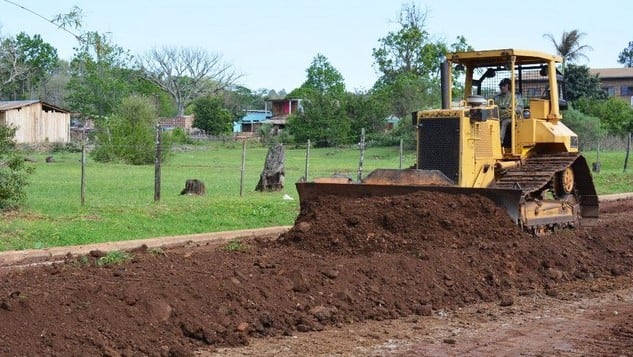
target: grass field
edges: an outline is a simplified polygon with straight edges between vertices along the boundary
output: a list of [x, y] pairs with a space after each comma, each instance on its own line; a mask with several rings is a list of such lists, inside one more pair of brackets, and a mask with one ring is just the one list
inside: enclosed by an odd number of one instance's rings
[[[35, 172], [27, 189], [28, 197], [24, 207], [20, 211], [6, 213], [1, 216], [0, 233], [0, 251], [39, 248], [144, 238], [253, 228], [293, 224], [300, 208], [294, 184], [306, 172], [306, 149], [285, 147], [286, 182], [283, 192], [263, 193], [254, 191], [264, 164], [268, 148], [250, 144], [246, 149], [242, 193], [240, 197], [240, 185], [242, 174], [242, 146], [238, 143], [215, 143], [204, 146], [179, 147], [161, 168], [161, 193], [159, 202], [154, 201], [154, 165], [136, 166], [116, 164], [102, 164], [87, 160], [86, 175], [85, 204], [81, 206], [81, 174], [80, 153], [54, 153], [54, 163], [45, 163], [46, 154], [33, 154]], [[327, 176], [337, 173], [357, 177], [360, 158], [359, 149], [311, 148], [308, 177]], [[605, 194], [632, 191], [633, 169], [623, 173], [624, 153], [604, 153], [600, 152], [601, 171], [593, 175], [599, 194]], [[369, 148], [365, 151], [362, 174], [366, 174], [376, 168], [398, 168], [400, 164], [399, 148], [395, 147], [382, 148]], [[185, 181], [192, 178], [202, 180], [206, 187], [206, 196], [180, 196]], [[402, 162], [404, 168], [415, 162], [413, 152], [405, 152]], [[589, 163], [595, 161], [595, 153], [585, 153]], [[292, 200], [283, 199], [285, 195], [290, 196]]]

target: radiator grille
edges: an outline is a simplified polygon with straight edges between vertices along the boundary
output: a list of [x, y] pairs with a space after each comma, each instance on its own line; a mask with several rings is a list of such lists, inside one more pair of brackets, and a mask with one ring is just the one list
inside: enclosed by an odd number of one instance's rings
[[476, 158], [489, 158], [493, 156], [492, 147], [492, 141], [491, 124], [487, 122], [484, 123], [476, 124], [473, 129], [473, 133], [476, 139], [475, 144], [475, 152]]
[[418, 153], [418, 168], [428, 170], [438, 170], [451, 179], [458, 183], [459, 173], [459, 143], [460, 131], [458, 118], [434, 118], [420, 121], [418, 127], [419, 152]]

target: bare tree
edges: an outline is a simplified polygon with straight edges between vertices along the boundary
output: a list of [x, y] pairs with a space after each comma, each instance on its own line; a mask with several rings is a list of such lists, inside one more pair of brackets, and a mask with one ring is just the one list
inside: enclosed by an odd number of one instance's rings
[[19, 78], [26, 73], [27, 73], [29, 68], [20, 59], [20, 51], [15, 41], [11, 38], [4, 38], [0, 32], [0, 83], [3, 85], [8, 85]]
[[214, 93], [226, 89], [242, 76], [233, 70], [233, 66], [222, 61], [222, 56], [218, 54], [212, 54], [203, 49], [197, 48], [183, 48], [163, 47], [153, 49], [143, 56], [139, 56], [139, 64], [146, 79], [163, 89], [175, 100], [178, 110], [178, 115], [183, 115], [187, 104], [201, 95]]
[[[0, 84], [7, 85], [13, 82], [25, 74], [29, 72], [30, 68], [23, 61], [19, 46], [15, 39], [11, 38], [5, 38], [2, 34], [0, 25]], [[81, 9], [75, 6], [66, 14], [59, 14], [53, 19], [49, 19], [43, 16], [39, 13], [21, 5], [11, 1], [5, 2], [18, 7], [52, 24], [74, 36], [77, 40], [81, 41], [80, 37], [67, 28], [71, 27], [76, 29], [81, 27], [83, 14]]]

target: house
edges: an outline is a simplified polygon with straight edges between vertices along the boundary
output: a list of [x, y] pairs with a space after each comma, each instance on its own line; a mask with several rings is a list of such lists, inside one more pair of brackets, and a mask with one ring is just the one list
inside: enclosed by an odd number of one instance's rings
[[8, 126], [11, 125], [17, 128], [14, 139], [19, 144], [52, 143], [68, 143], [70, 140], [70, 112], [39, 100], [20, 100], [18, 101], [0, 101], [0, 125]]
[[616, 97], [624, 99], [628, 101], [633, 105], [633, 68], [597, 68], [593, 69], [590, 69], [590, 74], [595, 75], [597, 74], [600, 80], [602, 89], [607, 93], [609, 97]]
[[180, 128], [184, 130], [184, 132], [188, 134], [192, 132], [193, 127], [194, 115], [183, 115], [185, 116], [180, 116], [168, 118], [159, 118], [159, 123], [161, 127], [164, 131], [171, 130], [176, 128]]
[[244, 115], [238, 123], [239, 125], [235, 126], [235, 129], [238, 129], [238, 132], [247, 133], [256, 133], [258, 129], [264, 121], [273, 116], [271, 112], [267, 110], [246, 110]]
[[303, 112], [302, 99], [274, 99], [274, 100], [265, 100], [265, 108], [271, 112], [272, 116], [263, 123], [267, 124], [271, 124], [273, 128], [273, 132], [276, 134], [280, 133], [285, 128], [289, 116], [297, 112], [301, 113]]
[[396, 128], [400, 121], [400, 118], [394, 115], [390, 115], [385, 119], [386, 121], [386, 130], [388, 131], [392, 130]]
[[288, 117], [292, 114], [303, 111], [303, 107], [301, 103], [301, 99], [276, 99], [272, 100], [266, 100], [264, 103], [265, 108], [262, 110], [247, 110], [245, 116], [238, 121], [234, 123], [233, 132], [242, 137], [247, 136], [257, 136], [259, 128], [264, 125], [271, 125], [271, 130], [274, 136], [278, 134], [286, 127]]

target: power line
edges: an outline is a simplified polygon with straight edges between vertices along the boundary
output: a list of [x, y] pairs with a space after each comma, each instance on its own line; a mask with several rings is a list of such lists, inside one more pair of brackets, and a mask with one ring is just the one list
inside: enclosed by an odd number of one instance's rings
[[74, 37], [79, 41], [81, 41], [81, 37], [64, 27], [57, 24], [53, 21], [34, 11], [19, 4], [9, 0], [3, 0], [6, 2], [10, 4], [20, 8], [52, 24], [59, 29], [60, 29], [70, 34]]

